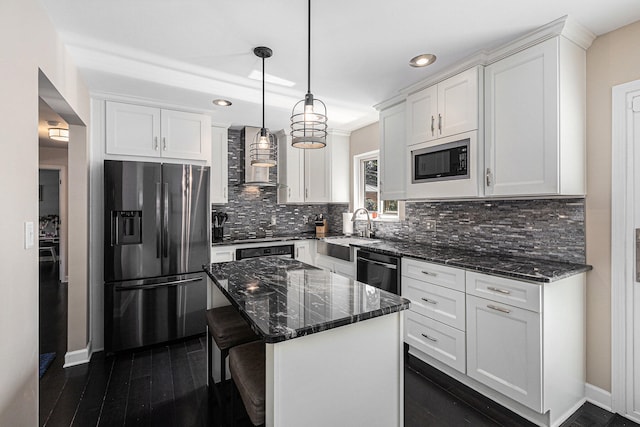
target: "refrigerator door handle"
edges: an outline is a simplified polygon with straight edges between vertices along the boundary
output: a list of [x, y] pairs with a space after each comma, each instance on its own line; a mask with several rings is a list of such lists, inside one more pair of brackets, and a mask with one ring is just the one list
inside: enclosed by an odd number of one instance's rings
[[156, 215], [156, 258], [160, 258], [161, 254], [161, 238], [162, 240], [161, 231], [161, 183], [157, 182], [156, 185], [156, 199], [155, 203]]
[[152, 285], [141, 285], [119, 286], [117, 284], [115, 288], [116, 292], [122, 291], [137, 290], [148, 290], [160, 288], [165, 287], [178, 285], [195, 282], [202, 281], [204, 277], [197, 277], [193, 278], [185, 279], [171, 281]]
[[163, 201], [164, 205], [163, 226], [163, 255], [165, 258], [168, 257], [169, 235], [169, 224], [168, 226], [169, 220], [169, 194], [168, 183], [164, 183], [164, 196]]

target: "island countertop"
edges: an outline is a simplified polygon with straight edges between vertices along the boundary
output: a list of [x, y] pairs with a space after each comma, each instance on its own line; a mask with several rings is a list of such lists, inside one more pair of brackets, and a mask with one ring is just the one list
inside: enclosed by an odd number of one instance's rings
[[266, 343], [275, 343], [327, 330], [404, 310], [409, 308], [409, 301], [399, 296], [348, 278], [288, 258], [270, 257], [262, 257], [205, 265], [204, 270], [229, 301], [235, 306], [255, 331]]

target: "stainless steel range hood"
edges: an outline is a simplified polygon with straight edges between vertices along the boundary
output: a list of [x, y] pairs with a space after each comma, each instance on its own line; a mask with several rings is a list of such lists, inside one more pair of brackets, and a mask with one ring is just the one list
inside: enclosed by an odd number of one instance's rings
[[273, 168], [261, 167], [256, 167], [251, 165], [250, 152], [250, 146], [256, 135], [260, 132], [260, 128], [250, 127], [246, 127], [241, 131], [241, 136], [244, 146], [244, 148], [245, 181], [240, 185], [250, 186], [269, 187], [273, 187], [277, 186], [276, 180], [277, 178], [277, 173], [273, 173], [270, 180], [270, 170]]

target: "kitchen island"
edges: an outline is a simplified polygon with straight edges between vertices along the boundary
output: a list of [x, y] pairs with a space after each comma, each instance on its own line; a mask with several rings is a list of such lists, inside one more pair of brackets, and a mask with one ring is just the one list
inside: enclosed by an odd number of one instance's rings
[[401, 312], [409, 307], [409, 301], [398, 296], [324, 270], [290, 259], [274, 257], [264, 257], [209, 265], [204, 268], [214, 286], [210, 286], [210, 307], [232, 304], [266, 343], [266, 426], [294, 426], [363, 425], [378, 426], [403, 426], [403, 317]]

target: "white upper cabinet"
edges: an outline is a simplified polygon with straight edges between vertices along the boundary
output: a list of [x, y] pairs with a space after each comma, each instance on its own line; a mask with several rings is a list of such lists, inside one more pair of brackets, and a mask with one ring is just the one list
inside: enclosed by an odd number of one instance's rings
[[490, 196], [551, 195], [585, 195], [585, 104], [586, 88], [585, 84], [586, 54], [585, 50], [562, 36], [557, 36], [493, 63], [485, 68], [485, 194]]
[[211, 118], [207, 115], [168, 110], [152, 107], [106, 101], [106, 153], [114, 155], [158, 157], [173, 159], [209, 161], [209, 147], [211, 139]]
[[228, 202], [228, 129], [224, 127], [213, 126], [211, 132], [212, 137], [211, 140], [211, 175], [210, 195], [211, 203], [218, 204], [224, 204]]
[[406, 198], [406, 179], [403, 173], [406, 163], [406, 143], [405, 136], [406, 132], [405, 119], [405, 102], [381, 111], [380, 116], [380, 180], [381, 198], [384, 200], [402, 200]]
[[408, 96], [406, 102], [406, 117], [407, 145], [411, 145], [477, 129], [478, 125], [479, 81], [481, 74], [477, 66]]
[[349, 135], [330, 131], [327, 140], [327, 146], [320, 149], [299, 149], [290, 146], [290, 137], [279, 138], [278, 180], [281, 187], [278, 192], [278, 203], [349, 203]]

